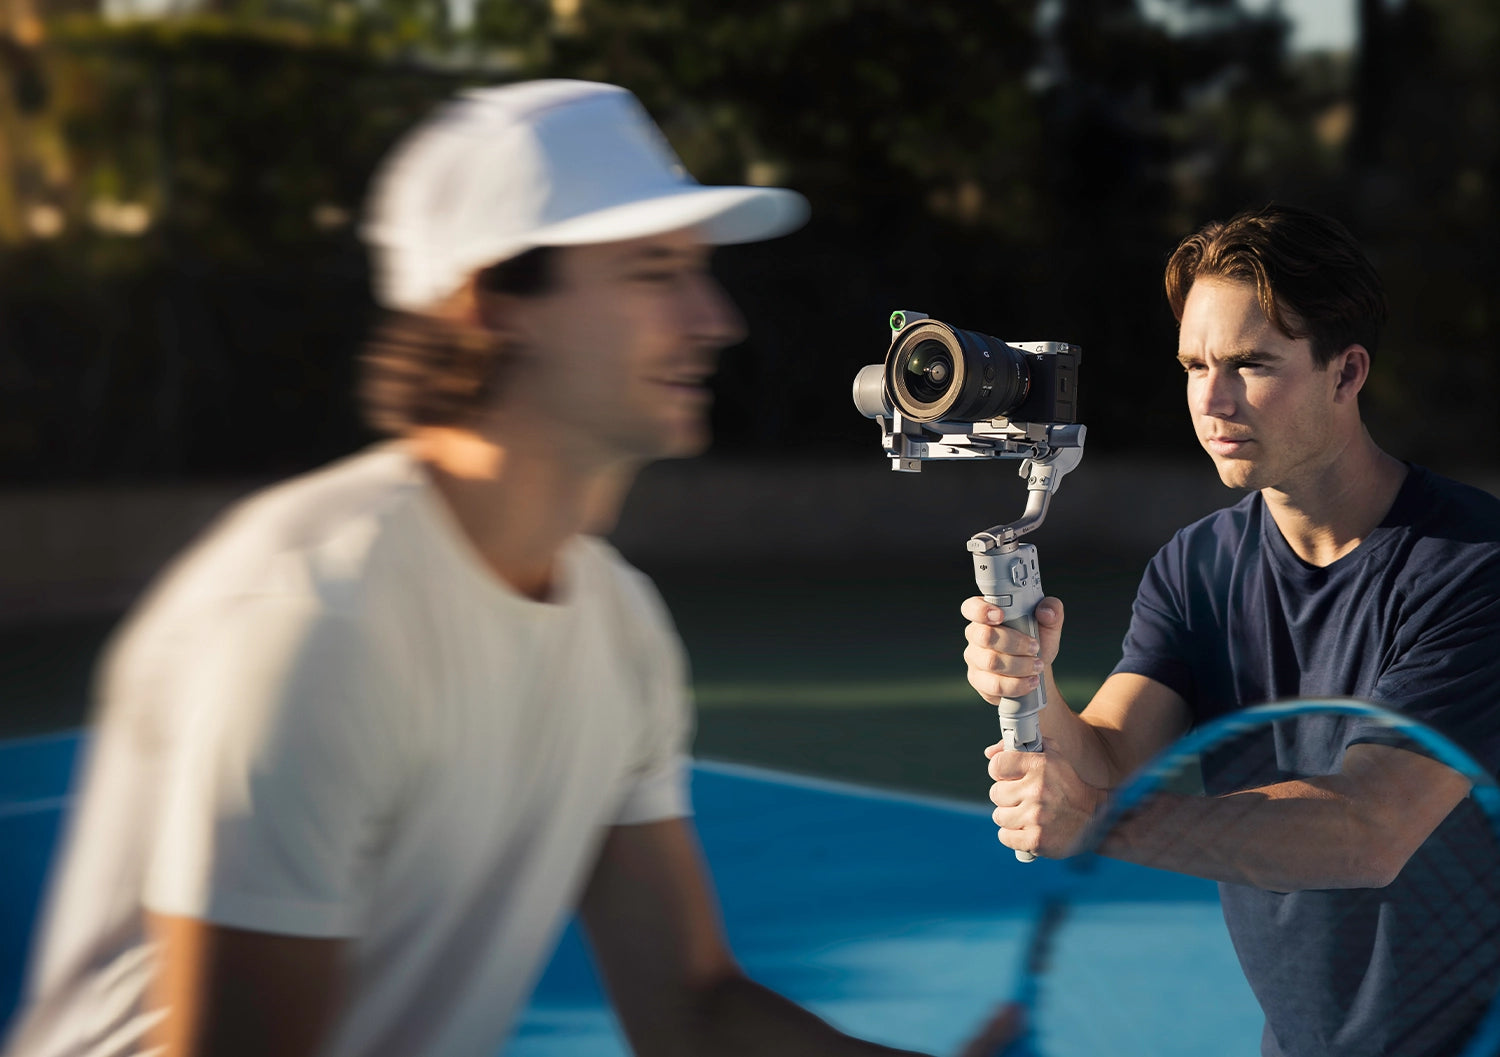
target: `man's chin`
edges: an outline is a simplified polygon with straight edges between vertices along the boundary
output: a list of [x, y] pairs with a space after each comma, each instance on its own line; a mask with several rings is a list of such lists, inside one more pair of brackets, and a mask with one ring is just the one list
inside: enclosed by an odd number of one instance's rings
[[1222, 483], [1227, 487], [1239, 490], [1253, 490], [1261, 487], [1256, 481], [1255, 466], [1243, 460], [1221, 459], [1215, 458], [1215, 466]]
[[707, 423], [684, 425], [671, 431], [671, 435], [665, 439], [659, 449], [658, 458], [669, 459], [691, 458], [703, 454], [710, 446], [712, 435]]

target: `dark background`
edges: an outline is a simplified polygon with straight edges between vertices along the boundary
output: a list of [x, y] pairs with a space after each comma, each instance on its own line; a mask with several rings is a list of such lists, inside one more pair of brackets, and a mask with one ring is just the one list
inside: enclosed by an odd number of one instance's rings
[[[110, 22], [83, 0], [0, 0], [0, 549], [0, 698], [0, 736], [78, 724], [85, 714], [90, 663], [125, 597], [94, 552], [118, 535], [122, 551], [157, 551], [99, 514], [72, 536], [91, 542], [89, 568], [61, 543], [45, 547], [49, 496], [75, 521], [99, 497], [268, 481], [367, 444], [351, 395], [357, 350], [373, 313], [356, 225], [371, 168], [398, 134], [456, 88], [541, 75], [611, 80], [635, 90], [704, 183], [766, 182], [797, 188], [813, 202], [811, 224], [781, 241], [721, 250], [715, 266], [749, 320], [749, 340], [726, 353], [717, 383], [716, 442], [703, 471], [766, 488], [747, 499], [776, 510], [776, 475], [838, 464], [879, 462], [875, 430], [848, 402], [855, 369], [884, 355], [889, 311], [905, 306], [1010, 340], [1066, 340], [1084, 346], [1082, 405], [1092, 468], [1141, 482], [1136, 501], [1102, 510], [1080, 475], [1059, 497], [1059, 514], [1088, 511], [1101, 538], [1063, 550], [1038, 533], [1048, 586], [1069, 601], [1065, 693], [1078, 705], [1112, 666], [1144, 555], [1106, 546], [1120, 518], [1158, 518], [1163, 540], [1175, 516], [1153, 467], [1188, 459], [1211, 479], [1184, 412], [1173, 322], [1161, 292], [1161, 268], [1178, 239], [1205, 221], [1278, 199], [1339, 216], [1369, 248], [1388, 285], [1393, 317], [1363, 401], [1377, 439], [1394, 454], [1484, 478], [1500, 453], [1495, 313], [1500, 127], [1500, 8], [1489, 0], [1357, 0], [1357, 33], [1348, 51], [1296, 51], [1276, 6], [1254, 15], [1235, 0], [1151, 0], [1165, 22], [1130, 0], [482, 0], [471, 25], [455, 26], [441, 0], [210, 0], [170, 19]], [[873, 507], [868, 517], [911, 526], [910, 554], [864, 554], [853, 537], [840, 563], [799, 552], [799, 524], [787, 521], [783, 548], [743, 562], [710, 546], [649, 560], [692, 651], [701, 709], [699, 752], [982, 797], [981, 746], [993, 737], [993, 717], [963, 684], [958, 601], [971, 590], [961, 538], [929, 540], [920, 502]], [[1009, 472], [975, 470], [975, 530], [1022, 502]], [[123, 555], [124, 586], [138, 587], [139, 556]], [[162, 541], [187, 538], [163, 507]], [[24, 499], [33, 529], [4, 525]]]
[[384, 148], [435, 101], [464, 85], [535, 76], [579, 76], [626, 84], [658, 118], [689, 168], [705, 182], [768, 181], [801, 189], [814, 204], [809, 227], [783, 241], [722, 251], [718, 268], [751, 322], [749, 341], [726, 356], [718, 386], [717, 455], [869, 457], [871, 427], [851, 412], [846, 391], [856, 368], [883, 355], [890, 309], [907, 306], [1012, 340], [1065, 339], [1085, 347], [1083, 411], [1095, 452], [1193, 452], [1174, 365], [1175, 327], [1160, 291], [1161, 267], [1177, 240], [1202, 222], [1275, 199], [1326, 209], [1344, 220], [1371, 250], [1389, 286], [1393, 320], [1365, 400], [1378, 435], [1397, 454], [1442, 465], [1488, 465], [1497, 451], [1495, 312], [1500, 10], [1488, 0], [1357, 0], [1357, 35], [1350, 52], [1293, 52], [1278, 8], [1252, 15], [1234, 0], [1154, 0], [1172, 21], [1148, 19], [1134, 0], [552, 0], [480, 0], [472, 25], [455, 27], [439, 0], [223, 0], [174, 19], [114, 23], [84, 11], [13, 22], [0, 62], [0, 183], [0, 481], [29, 485], [267, 477], [315, 464], [367, 441], [349, 397], [353, 359], [371, 313], [356, 226], [367, 177]]

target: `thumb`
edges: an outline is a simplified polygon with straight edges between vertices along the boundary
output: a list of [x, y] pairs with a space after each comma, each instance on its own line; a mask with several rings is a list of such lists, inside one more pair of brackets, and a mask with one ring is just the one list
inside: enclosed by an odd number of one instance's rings
[[1064, 608], [1061, 600], [1053, 596], [1047, 596], [1039, 602], [1034, 613], [1037, 624], [1041, 659], [1049, 665], [1054, 661], [1059, 651], [1062, 627], [1064, 622]]

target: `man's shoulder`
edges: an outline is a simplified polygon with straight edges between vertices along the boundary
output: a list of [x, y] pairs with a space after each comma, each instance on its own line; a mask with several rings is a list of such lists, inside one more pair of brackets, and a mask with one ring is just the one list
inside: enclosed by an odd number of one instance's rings
[[352, 599], [350, 594], [405, 528], [403, 514], [415, 495], [420, 478], [414, 475], [412, 462], [396, 448], [377, 447], [268, 487], [235, 504], [165, 570], [148, 595], [145, 605], [177, 607], [243, 595], [278, 595], [298, 597], [336, 609]]
[[608, 541], [597, 536], [583, 535], [575, 540], [574, 545], [578, 560], [586, 571], [586, 582], [592, 585], [592, 589], [607, 591], [637, 620], [644, 620], [653, 625], [671, 629], [671, 620], [666, 603], [652, 578], [629, 561]]
[[1415, 486], [1405, 518], [1425, 534], [1453, 540], [1458, 543], [1500, 544], [1500, 499], [1487, 490], [1450, 478], [1419, 466], [1412, 466], [1411, 472]]

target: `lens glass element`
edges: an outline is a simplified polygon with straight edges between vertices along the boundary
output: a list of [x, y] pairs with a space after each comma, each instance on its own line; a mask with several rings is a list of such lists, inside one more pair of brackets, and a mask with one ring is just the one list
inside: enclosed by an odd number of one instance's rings
[[918, 343], [903, 364], [905, 387], [912, 396], [923, 403], [935, 403], [944, 395], [952, 381], [954, 372], [953, 358], [946, 347], [936, 341], [929, 340]]

